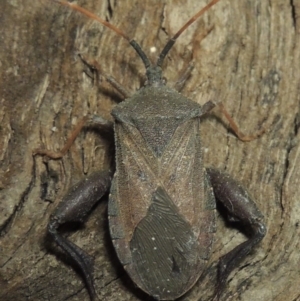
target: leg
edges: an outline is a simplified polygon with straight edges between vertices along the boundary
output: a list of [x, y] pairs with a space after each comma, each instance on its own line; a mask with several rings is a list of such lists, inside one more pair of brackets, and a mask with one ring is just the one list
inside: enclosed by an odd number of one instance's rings
[[195, 54], [196, 50], [194, 50], [200, 47], [197, 47], [205, 37], [213, 30], [214, 26], [209, 27], [206, 31], [201, 33], [201, 34], [196, 37], [193, 38], [193, 50], [192, 57], [191, 61], [188, 66], [183, 69], [179, 78], [174, 85], [173, 88], [179, 92], [182, 90], [186, 82], [190, 76], [192, 71], [194, 67], [193, 58], [197, 57], [201, 57], [201, 55]]
[[236, 247], [228, 253], [220, 258], [218, 276], [218, 283], [216, 289], [216, 300], [218, 300], [223, 290], [228, 276], [232, 270], [240, 264], [240, 263], [264, 237], [266, 232], [266, 228], [263, 222], [263, 216], [245, 189], [236, 181], [229, 177], [229, 175], [222, 173], [216, 169], [208, 168], [207, 171], [210, 178], [216, 199], [222, 203], [227, 210], [230, 217], [240, 222], [251, 231], [249, 239]]
[[[91, 175], [71, 188], [67, 195], [62, 200], [51, 217], [48, 226], [48, 231], [55, 241], [75, 262], [79, 267], [83, 275], [90, 295], [92, 300], [96, 300], [96, 294], [94, 288], [92, 275], [93, 269], [93, 263], [91, 258], [81, 249], [66, 238], [59, 234], [58, 230], [61, 225], [67, 222], [82, 222], [85, 216], [89, 213], [91, 209], [96, 203], [109, 189], [113, 173], [112, 171], [108, 171], [104, 172], [98, 172]], [[107, 129], [112, 129], [112, 122], [104, 120], [102, 117], [96, 116], [84, 117], [76, 126], [61, 151], [57, 152], [44, 149], [36, 149], [33, 151], [33, 155], [45, 155], [53, 159], [59, 159], [67, 152], [84, 126], [90, 126], [103, 127]]]
[[93, 274], [93, 263], [91, 258], [80, 248], [66, 238], [59, 234], [58, 230], [59, 226], [67, 222], [82, 222], [84, 218], [95, 204], [108, 190], [110, 186], [112, 177], [112, 172], [108, 171], [106, 172], [98, 172], [93, 174], [87, 178], [73, 186], [58, 206], [50, 219], [48, 226], [48, 230], [54, 240], [75, 262], [80, 268], [86, 282], [87, 287], [92, 300], [96, 300], [97, 296], [94, 288], [92, 272]]
[[228, 121], [231, 128], [236, 135], [240, 140], [244, 142], [248, 142], [253, 140], [259, 137], [264, 133], [266, 129], [264, 128], [263, 128], [256, 133], [251, 135], [246, 135], [240, 131], [239, 127], [238, 126], [232, 118], [226, 109], [223, 103], [222, 102], [218, 102], [208, 101], [202, 107], [202, 115], [203, 115], [209, 112], [216, 106], [218, 106]]
[[87, 59], [81, 55], [79, 55], [82, 61], [87, 65], [93, 70], [94, 70], [104, 77], [112, 86], [113, 87], [126, 98], [130, 98], [131, 95], [126, 88], [121, 85], [115, 78], [106, 74], [102, 71], [100, 66], [98, 62], [96, 60], [92, 60], [92, 61]]
[[179, 93], [182, 90], [186, 82], [189, 78], [194, 67], [194, 65], [191, 61], [187, 68], [184, 69], [179, 78], [174, 85], [174, 89], [178, 91]]
[[205, 31], [205, 32], [193, 37], [193, 50], [192, 57], [191, 61], [189, 65], [183, 69], [183, 73], [173, 86], [173, 88], [179, 92], [182, 90], [186, 82], [189, 78], [193, 69], [194, 69], [194, 64], [193, 62], [195, 58], [200, 57], [196, 52], [200, 48], [196, 46], [199, 45], [200, 45], [202, 40], [213, 30], [214, 26], [211, 26], [210, 28]]
[[33, 156], [38, 155], [44, 155], [52, 159], [59, 159], [63, 157], [65, 155], [72, 145], [74, 141], [84, 126], [98, 127], [102, 127], [108, 129], [112, 129], [113, 125], [113, 122], [109, 121], [106, 120], [99, 116], [94, 115], [92, 116], [83, 118], [75, 127], [67, 141], [64, 146], [60, 151], [53, 151], [45, 149], [38, 148], [33, 150]]
[[241, 141], [248, 142], [253, 140], [257, 138], [262, 135], [265, 131], [265, 128], [263, 128], [256, 133], [252, 135], [246, 135], [242, 133], [239, 129], [239, 128], [226, 109], [222, 102], [220, 102], [216, 105], [218, 105], [221, 111], [224, 115], [228, 121], [232, 129], [237, 136]]

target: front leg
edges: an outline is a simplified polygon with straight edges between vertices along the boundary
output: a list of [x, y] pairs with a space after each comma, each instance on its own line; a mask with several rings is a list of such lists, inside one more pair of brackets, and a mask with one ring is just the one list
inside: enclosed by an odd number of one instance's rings
[[113, 122], [110, 121], [105, 119], [100, 116], [95, 115], [91, 115], [83, 118], [79, 121], [71, 133], [62, 149], [59, 151], [54, 151], [46, 149], [40, 148], [34, 149], [33, 152], [33, 156], [40, 155], [44, 155], [52, 159], [59, 159], [63, 157], [68, 151], [79, 134], [83, 128], [84, 127], [93, 127], [101, 129], [103, 129], [111, 131], [113, 130]]
[[[96, 203], [109, 190], [113, 174], [113, 171], [107, 171], [105, 172], [96, 172], [73, 186], [62, 200], [52, 215], [48, 225], [48, 231], [55, 241], [75, 262], [79, 267], [84, 277], [90, 295], [92, 300], [96, 300], [96, 295], [94, 287], [92, 274], [93, 270], [93, 262], [89, 255], [87, 254], [80, 248], [66, 238], [61, 235], [58, 230], [61, 225], [68, 222], [82, 222], [85, 216], [87, 216], [91, 209]], [[52, 159], [59, 159], [65, 155], [84, 126], [104, 129], [112, 131], [113, 126], [113, 122], [103, 119], [101, 116], [91, 115], [85, 117], [76, 125], [64, 146], [60, 151], [53, 151], [41, 148], [33, 150], [33, 155], [44, 155]]]
[[85, 179], [74, 185], [60, 203], [51, 217], [48, 226], [48, 230], [55, 241], [75, 262], [80, 268], [85, 280], [92, 300], [96, 300], [96, 295], [94, 287], [92, 274], [93, 270], [93, 265], [92, 260], [89, 255], [85, 253], [82, 249], [63, 236], [58, 232], [58, 228], [63, 224], [69, 222], [82, 222], [84, 218], [95, 204], [108, 190], [110, 186], [112, 178], [112, 174], [111, 170], [106, 172], [97, 172], [93, 174]]
[[228, 175], [212, 168], [208, 168], [207, 170], [216, 199], [224, 205], [228, 212], [229, 217], [240, 222], [250, 230], [250, 236], [248, 240], [242, 243], [220, 258], [218, 274], [218, 283], [216, 289], [216, 300], [218, 300], [224, 287], [228, 276], [233, 269], [239, 265], [239, 264], [263, 238], [266, 233], [266, 228], [263, 220], [263, 216], [252, 199], [251, 198], [246, 190], [242, 187], [240, 183], [234, 180]]

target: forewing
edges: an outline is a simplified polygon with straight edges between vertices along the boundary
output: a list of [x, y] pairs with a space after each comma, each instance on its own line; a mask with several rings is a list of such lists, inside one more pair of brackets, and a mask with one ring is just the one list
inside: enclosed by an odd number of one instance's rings
[[[146, 141], [142, 131], [136, 126], [126, 123], [117, 123], [115, 129], [116, 137], [117, 171], [115, 175], [111, 192], [109, 207], [110, 229], [113, 242], [120, 260], [136, 284], [151, 295], [155, 295], [159, 292], [172, 291], [172, 298], [178, 297], [188, 290], [200, 276], [210, 252], [210, 247], [214, 230], [214, 199], [202, 165], [202, 158], [199, 132], [200, 118], [193, 118], [184, 122], [179, 123], [161, 153], [150, 147], [151, 139]], [[164, 278], [169, 279], [169, 286], [164, 282], [165, 289], [156, 290], [151, 283], [152, 276], [144, 268], [148, 265], [156, 276], [156, 284]], [[164, 216], [157, 208], [165, 208], [155, 206], [159, 188], [163, 191], [163, 195], [160, 199], [165, 201], [166, 208], [172, 208], [171, 213]], [[163, 258], [166, 265], [159, 268], [158, 258], [150, 258], [154, 247], [159, 248], [159, 258]], [[157, 234], [160, 239], [153, 244], [152, 238]], [[167, 293], [159, 298], [170, 298]]]

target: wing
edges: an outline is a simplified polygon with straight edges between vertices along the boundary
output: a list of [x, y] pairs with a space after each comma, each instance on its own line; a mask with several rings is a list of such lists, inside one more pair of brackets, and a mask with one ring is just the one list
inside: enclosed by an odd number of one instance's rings
[[182, 109], [180, 118], [176, 114], [178, 107], [173, 115], [168, 108], [173, 106], [160, 100], [166, 107], [158, 110], [169, 113], [161, 116], [150, 105], [144, 109], [150, 112], [134, 118], [129, 116], [128, 110], [117, 121], [115, 125], [116, 155], [117, 170], [113, 181], [109, 204], [110, 233], [117, 253], [120, 260], [135, 283], [145, 291], [159, 299], [173, 299], [177, 298], [188, 290], [200, 276], [210, 254], [213, 234], [215, 230], [215, 201], [203, 165], [200, 138], [200, 117], [196, 116], [188, 118], [191, 114]]

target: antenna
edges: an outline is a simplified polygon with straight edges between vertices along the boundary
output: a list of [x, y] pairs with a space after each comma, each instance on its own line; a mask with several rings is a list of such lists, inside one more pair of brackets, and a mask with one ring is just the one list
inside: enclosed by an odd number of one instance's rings
[[[58, 0], [51, 0], [53, 1], [70, 8], [81, 13], [89, 18], [94, 20], [100, 23], [128, 41], [131, 46], [135, 49], [139, 56], [142, 60], [146, 69], [151, 66], [150, 60], [141, 48], [139, 44], [135, 40], [130, 38], [123, 32], [118, 28], [110, 23], [102, 19], [96, 15], [89, 11], [75, 4], [66, 1]], [[180, 29], [167, 43], [161, 52], [157, 61], [156, 66], [161, 67], [166, 56], [170, 50], [173, 46], [179, 36], [193, 23], [210, 8], [221, 0], [212, 0], [203, 8], [199, 11], [187, 22], [183, 25]]]
[[146, 69], [151, 65], [151, 64], [148, 58], [140, 46], [135, 40], [131, 39], [123, 32], [118, 28], [112, 24], [106, 21], [89, 11], [73, 3], [67, 2], [68, 1], [55, 0], [51, 0], [53, 1], [70, 8], [81, 13], [89, 18], [94, 20], [100, 23], [113, 31], [118, 35], [122, 37], [129, 42], [129, 43], [136, 51], [142, 60]]

